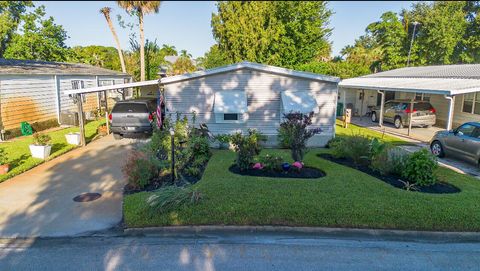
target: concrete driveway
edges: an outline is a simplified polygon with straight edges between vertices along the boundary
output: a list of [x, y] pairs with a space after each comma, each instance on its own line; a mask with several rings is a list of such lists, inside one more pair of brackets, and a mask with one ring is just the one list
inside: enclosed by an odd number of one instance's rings
[[[127, 140], [115, 141], [111, 135], [95, 141], [85, 147], [76, 149], [68, 153], [41, 165], [23, 174], [17, 176], [0, 184], [0, 237], [70, 236], [83, 234], [93, 231], [103, 230], [118, 225], [122, 218], [122, 207], [124, 179], [121, 172], [121, 166], [132, 141]], [[82, 203], [72, 201], [74, 197], [85, 192], [94, 192], [102, 195], [98, 200]]]

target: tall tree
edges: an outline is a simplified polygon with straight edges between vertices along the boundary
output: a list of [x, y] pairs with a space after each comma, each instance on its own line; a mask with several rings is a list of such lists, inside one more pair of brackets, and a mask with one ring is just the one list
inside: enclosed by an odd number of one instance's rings
[[55, 24], [53, 17], [45, 18], [45, 10], [44, 6], [40, 6], [30, 13], [22, 15], [22, 26], [21, 31], [14, 34], [11, 41], [4, 54], [4, 58], [11, 58], [35, 60], [54, 61], [64, 61], [68, 58], [69, 51], [65, 43], [65, 41], [68, 37], [66, 32], [61, 25]]
[[223, 51], [227, 57], [229, 62], [238, 62], [244, 60], [281, 66], [291, 67], [330, 54], [330, 46], [328, 39], [332, 29], [327, 26], [331, 13], [324, 1], [313, 2], [303, 1], [290, 2], [286, 1], [245, 1], [237, 2], [219, 1], [217, 5], [217, 13], [212, 15], [212, 26], [214, 36], [219, 45], [219, 49]]
[[163, 44], [161, 49], [160, 50], [166, 55], [176, 55], [174, 56], [178, 55], [178, 53], [175, 46], [171, 45]]
[[32, 1], [0, 1], [0, 58], [2, 58], [8, 45], [9, 45], [15, 32], [16, 32], [21, 21], [21, 15], [25, 13], [27, 7], [33, 7]]
[[201, 66], [206, 69], [209, 69], [229, 64], [231, 64], [227, 59], [227, 57], [225, 53], [221, 50], [217, 44], [216, 44], [212, 46], [211, 46], [208, 52], [201, 58], [200, 65]]
[[140, 48], [140, 80], [145, 81], [145, 50], [144, 46], [145, 42], [144, 29], [144, 15], [151, 13], [158, 13], [160, 6], [160, 1], [117, 1], [118, 5], [126, 10], [127, 12], [135, 14], [138, 17], [139, 21]]
[[110, 29], [115, 41], [121, 65], [122, 71], [122, 72], [126, 73], [125, 61], [123, 55], [123, 54], [118, 36], [116, 32], [110, 17], [111, 9], [110, 7], [103, 7], [100, 11], [104, 16]]

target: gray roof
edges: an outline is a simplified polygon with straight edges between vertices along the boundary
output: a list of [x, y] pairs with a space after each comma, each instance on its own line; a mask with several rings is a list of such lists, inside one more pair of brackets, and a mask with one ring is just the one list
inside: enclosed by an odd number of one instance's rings
[[446, 65], [432, 66], [410, 67], [401, 68], [393, 70], [362, 76], [368, 78], [448, 78], [455, 79], [453, 78], [462, 79], [480, 79], [480, 64], [461, 64], [457, 65]]
[[129, 75], [121, 72], [93, 66], [85, 64], [73, 63], [53, 62], [26, 60], [6, 59], [0, 58], [0, 74], [32, 74], [55, 75], [67, 74], [70, 75], [112, 75], [129, 76]]

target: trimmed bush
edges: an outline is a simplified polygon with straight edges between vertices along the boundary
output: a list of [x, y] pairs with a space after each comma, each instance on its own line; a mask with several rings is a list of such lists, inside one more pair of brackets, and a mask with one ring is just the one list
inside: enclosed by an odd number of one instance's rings
[[259, 142], [266, 141], [266, 137], [257, 131], [253, 129], [249, 129], [247, 135], [244, 135], [240, 132], [236, 133], [231, 136], [231, 142], [234, 147], [234, 150], [237, 154], [236, 161], [236, 165], [242, 170], [247, 170], [253, 162], [255, 156], [261, 152], [261, 146]]
[[373, 156], [370, 167], [374, 170], [378, 171], [381, 175], [388, 175], [392, 174], [393, 175], [400, 176], [410, 155], [404, 150], [400, 148], [396, 147], [386, 147], [381, 152], [374, 156]]
[[329, 143], [329, 145], [332, 150], [332, 155], [337, 158], [348, 158], [352, 160], [356, 165], [368, 165], [370, 161], [371, 155], [371, 140], [367, 137], [360, 135], [353, 135], [351, 136], [339, 137]]
[[437, 181], [434, 171], [438, 168], [438, 163], [435, 156], [434, 156], [426, 149], [422, 148], [421, 150], [415, 152], [409, 156], [402, 171], [401, 176], [406, 180], [419, 186], [427, 186], [434, 185]]

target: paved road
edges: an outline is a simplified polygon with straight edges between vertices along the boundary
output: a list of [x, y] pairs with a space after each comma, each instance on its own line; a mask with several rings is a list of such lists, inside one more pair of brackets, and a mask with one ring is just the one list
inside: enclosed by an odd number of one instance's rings
[[0, 245], [0, 265], [2, 270], [184, 270], [202, 270], [206, 271], [221, 270], [393, 270], [477, 270], [480, 266], [480, 243], [463, 243], [407, 242], [353, 238], [335, 239], [310, 235], [292, 235], [236, 233], [232, 234], [188, 235], [148, 237], [87, 237], [71, 239], [59, 239], [24, 241], [19, 240], [15, 241], [4, 240]]
[[[116, 225], [122, 220], [122, 190], [125, 182], [120, 169], [127, 151], [133, 141], [129, 140], [114, 141], [112, 136], [108, 136], [93, 142], [85, 147], [76, 149], [0, 184], [0, 237], [60, 236], [77, 235], [85, 232], [103, 230]], [[83, 203], [74, 202], [72, 199], [76, 196], [86, 192], [93, 192], [102, 194], [101, 198], [91, 202]]]

